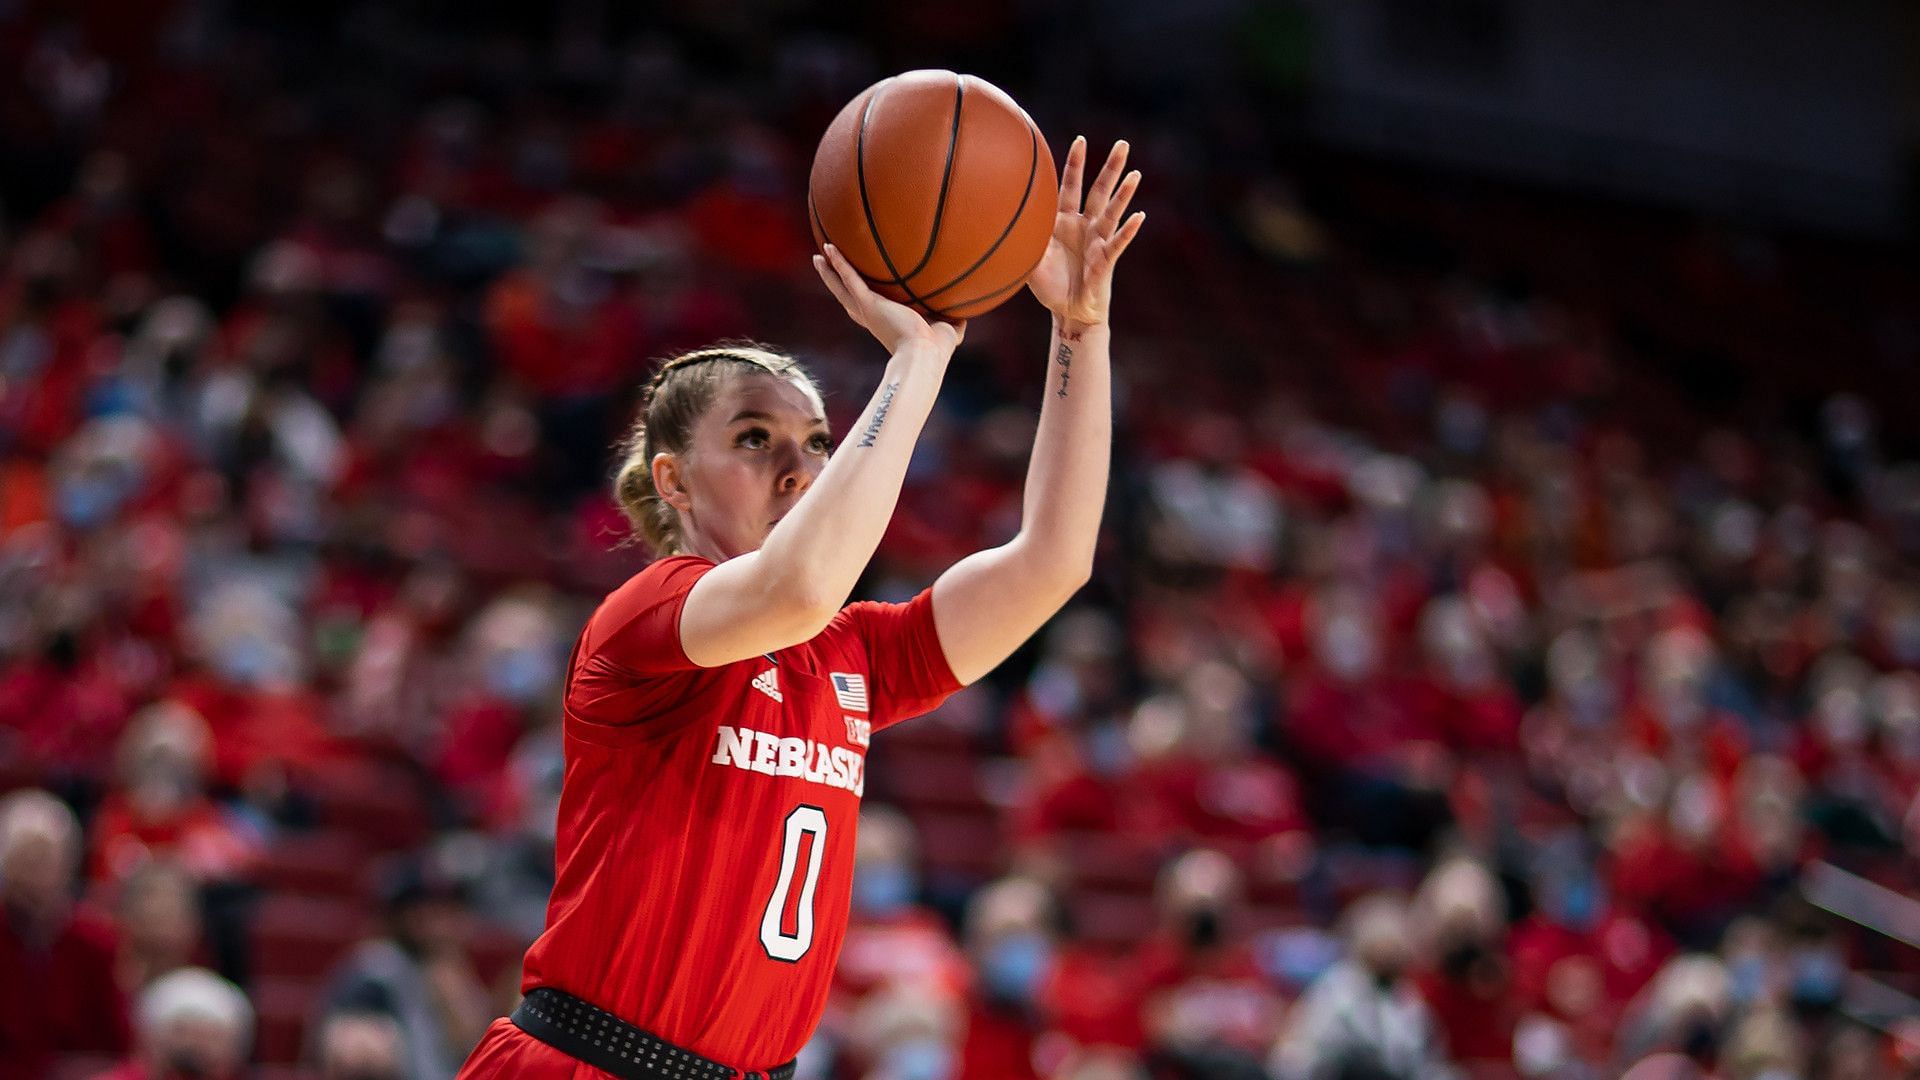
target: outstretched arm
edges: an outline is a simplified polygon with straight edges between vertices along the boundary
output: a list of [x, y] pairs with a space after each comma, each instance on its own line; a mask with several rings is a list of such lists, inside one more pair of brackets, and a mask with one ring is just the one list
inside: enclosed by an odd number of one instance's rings
[[964, 324], [928, 323], [912, 310], [872, 292], [840, 252], [829, 245], [825, 256], [814, 256], [815, 269], [849, 315], [892, 353], [880, 383], [856, 424], [806, 493], [771, 531], [761, 548], [719, 564], [692, 587], [680, 620], [681, 644], [689, 659], [701, 666], [718, 666], [804, 641], [818, 633], [844, 604], [877, 547], [894, 510], [914, 446], [933, 405], [952, 352], [964, 335]]
[[933, 612], [941, 646], [951, 669], [962, 683], [971, 683], [993, 669], [1052, 617], [1090, 577], [1108, 480], [1112, 421], [1108, 320], [1113, 266], [1141, 227], [1145, 213], [1125, 214], [1141, 178], [1137, 171], [1123, 176], [1128, 146], [1117, 142], [1082, 207], [1081, 191], [1086, 152], [1085, 139], [1076, 139], [1063, 170], [1055, 232], [1045, 255], [1028, 282], [1031, 292], [1053, 315], [1046, 387], [1024, 492], [1021, 529], [1009, 543], [968, 556], [942, 574], [933, 587]]

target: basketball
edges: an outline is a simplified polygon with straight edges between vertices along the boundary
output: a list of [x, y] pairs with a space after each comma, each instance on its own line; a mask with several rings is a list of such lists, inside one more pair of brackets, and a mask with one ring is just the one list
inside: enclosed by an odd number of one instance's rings
[[1006, 93], [982, 79], [945, 70], [919, 70], [886, 78], [855, 97], [833, 120], [819, 143], [809, 179], [809, 215], [817, 244], [833, 243], [876, 291], [932, 317], [959, 321], [985, 314], [1016, 293], [1044, 254], [1055, 220], [1058, 179], [1047, 142], [1028, 114]]

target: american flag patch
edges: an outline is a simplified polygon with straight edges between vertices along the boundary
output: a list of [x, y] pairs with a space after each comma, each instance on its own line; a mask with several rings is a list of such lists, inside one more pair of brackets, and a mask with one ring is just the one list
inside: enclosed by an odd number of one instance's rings
[[830, 678], [840, 705], [846, 710], [865, 713], [869, 711], [867, 691], [863, 675], [832, 672]]

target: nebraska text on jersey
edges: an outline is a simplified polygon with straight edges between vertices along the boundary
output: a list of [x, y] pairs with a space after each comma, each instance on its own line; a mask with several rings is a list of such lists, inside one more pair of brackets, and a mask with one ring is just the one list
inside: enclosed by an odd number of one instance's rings
[[860, 797], [864, 792], [864, 756], [851, 750], [795, 737], [783, 737], [764, 732], [722, 725], [717, 728], [716, 748], [711, 759], [711, 764], [728, 765], [772, 776], [796, 777], [850, 791]]

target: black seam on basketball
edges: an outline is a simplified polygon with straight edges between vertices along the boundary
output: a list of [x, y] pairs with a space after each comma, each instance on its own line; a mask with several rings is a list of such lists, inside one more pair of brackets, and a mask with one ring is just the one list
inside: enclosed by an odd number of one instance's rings
[[903, 286], [926, 267], [935, 250], [947, 199], [956, 155], [958, 133], [963, 109], [965, 76], [957, 75], [956, 92], [949, 144], [943, 176], [927, 246], [918, 264], [904, 274], [900, 280], [893, 283]]
[[819, 231], [823, 246], [830, 245], [834, 243], [824, 224], [817, 210], [817, 204], [810, 188], [808, 195], [808, 206], [814, 225]]
[[931, 299], [953, 288], [962, 282], [992, 257], [1018, 223], [1031, 196], [1034, 179], [1037, 173], [1038, 143], [1037, 130], [1029, 122], [1030, 144], [1030, 164], [1029, 177], [1021, 201], [1001, 234], [980, 258], [958, 275], [938, 288], [925, 294], [925, 299]]
[[952, 317], [949, 313], [966, 307], [970, 305], [997, 298], [1016, 290], [1026, 284], [1027, 275], [1023, 274], [1014, 282], [992, 292], [973, 297], [938, 308], [934, 309], [935, 313], [944, 318]]
[[863, 211], [870, 234], [892, 280], [884, 283], [896, 285], [906, 293], [909, 301], [926, 311], [938, 313], [907, 285], [894, 264], [878, 231], [868, 197], [864, 168], [864, 143], [867, 124], [880, 94], [877, 90], [870, 98], [863, 112], [857, 138], [856, 155], [856, 167]]

